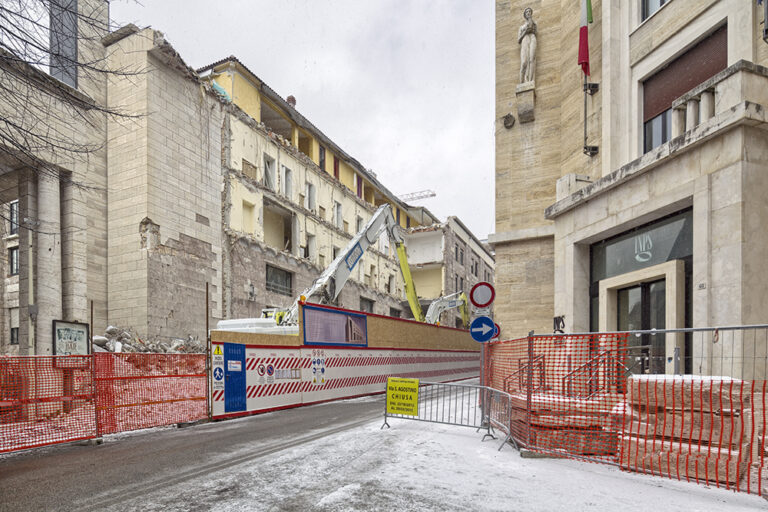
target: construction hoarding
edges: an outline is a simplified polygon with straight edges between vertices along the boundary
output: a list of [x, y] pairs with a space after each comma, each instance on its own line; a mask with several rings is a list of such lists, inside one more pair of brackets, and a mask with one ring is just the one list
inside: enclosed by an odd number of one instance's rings
[[[480, 358], [477, 344], [472, 341], [467, 331], [422, 324], [417, 322], [364, 314], [323, 306], [310, 305], [299, 315], [302, 320], [298, 337], [212, 331], [212, 416], [219, 417], [252, 413], [362, 395], [385, 392], [388, 377], [419, 378], [442, 382], [478, 377]], [[334, 337], [331, 331], [315, 323], [324, 322], [329, 318], [346, 340], [351, 331], [351, 343], [341, 342], [341, 335]], [[272, 344], [279, 337], [280, 344]]]

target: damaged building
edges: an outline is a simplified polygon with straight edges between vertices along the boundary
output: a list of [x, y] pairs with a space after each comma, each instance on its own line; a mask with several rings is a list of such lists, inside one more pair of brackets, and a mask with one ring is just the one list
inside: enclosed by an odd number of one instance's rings
[[[292, 97], [282, 98], [233, 56], [197, 70], [190, 68], [158, 31], [128, 25], [110, 34], [106, 1], [80, 0], [77, 5], [105, 22], [87, 27], [92, 33], [78, 42], [77, 56], [104, 60], [109, 69], [136, 70], [131, 76], [107, 75], [92, 77], [66, 76], [68, 82], [33, 67], [0, 63], [6, 77], [30, 74], [47, 87], [38, 92], [57, 109], [63, 94], [80, 100], [74, 112], [55, 113], [50, 125], [68, 116], [84, 120], [61, 130], [77, 142], [92, 143], [93, 151], [68, 158], [42, 151], [33, 163], [10, 157], [8, 147], [0, 150], [0, 200], [4, 213], [4, 237], [0, 353], [28, 355], [54, 354], [52, 320], [92, 324], [94, 334], [102, 334], [109, 324], [128, 328], [144, 341], [205, 336], [218, 319], [260, 316], [264, 308], [285, 307], [322, 272], [382, 204], [389, 204], [403, 231], [439, 223], [426, 208], [410, 206], [397, 198], [374, 175], [300, 114]], [[342, 307], [392, 316], [409, 316], [399, 265], [385, 236], [366, 252], [337, 302]], [[14, 103], [0, 100], [2, 116], [14, 118]], [[125, 117], [107, 115], [98, 105], [130, 113]], [[40, 172], [39, 162], [48, 162], [57, 173]], [[492, 273], [492, 261], [483, 256], [484, 266]]]
[[[425, 310], [434, 299], [460, 292], [469, 293], [474, 285], [481, 281], [493, 283], [494, 271], [494, 257], [487, 243], [480, 241], [456, 216], [450, 216], [445, 222], [415, 227], [408, 230], [408, 250], [412, 276]], [[462, 318], [457, 308], [443, 312], [440, 325], [462, 327]]]

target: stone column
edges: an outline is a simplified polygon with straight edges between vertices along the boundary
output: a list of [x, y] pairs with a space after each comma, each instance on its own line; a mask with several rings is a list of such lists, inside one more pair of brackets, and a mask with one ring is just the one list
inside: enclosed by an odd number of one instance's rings
[[19, 184], [18, 188], [19, 206], [19, 329], [19, 355], [35, 355], [35, 329], [36, 309], [34, 285], [35, 281], [36, 240], [37, 196], [37, 181], [33, 171], [19, 171]]
[[52, 320], [57, 319], [62, 319], [62, 276], [60, 206], [60, 187], [59, 178], [41, 173], [38, 177], [37, 201], [38, 205], [37, 262], [36, 302], [38, 306], [36, 328], [36, 354], [41, 355], [53, 354], [53, 343]]
[[689, 99], [686, 104], [686, 130], [689, 131], [694, 129], [699, 123], [699, 101], [696, 99]]
[[700, 121], [705, 122], [713, 117], [714, 117], [714, 93], [711, 89], [702, 93], [700, 99]]
[[685, 130], [685, 117], [686, 113], [684, 108], [674, 108], [672, 112], [672, 118], [671, 122], [672, 126], [672, 138], [677, 137], [683, 134]]

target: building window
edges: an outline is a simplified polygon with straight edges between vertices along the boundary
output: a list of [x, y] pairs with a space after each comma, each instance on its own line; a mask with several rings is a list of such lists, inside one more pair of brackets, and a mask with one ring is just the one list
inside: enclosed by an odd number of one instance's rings
[[292, 194], [292, 171], [286, 167], [282, 165], [281, 180], [281, 192], [285, 197], [290, 198]]
[[14, 247], [9, 249], [8, 255], [9, 269], [9, 275], [13, 276], [14, 275], [18, 275], [19, 271], [19, 247]]
[[19, 308], [9, 308], [10, 332], [10, 344], [15, 345], [19, 344], [18, 334], [19, 336]]
[[644, 152], [646, 153], [659, 146], [669, 141], [671, 137], [671, 115], [672, 109], [668, 109], [660, 114], [644, 123]]
[[245, 159], [242, 159], [242, 170], [245, 175], [255, 181], [258, 181], [258, 168]]
[[388, 278], [386, 285], [386, 292], [392, 294], [396, 293], [395, 292], [395, 279], [394, 275], [390, 275]]
[[265, 154], [264, 157], [264, 186], [273, 191], [277, 191], [276, 184], [276, 170], [275, 159]]
[[242, 201], [242, 231], [246, 233], [253, 234], [255, 230], [255, 205], [247, 201]]
[[316, 191], [315, 187], [312, 183], [306, 182], [305, 185], [305, 208], [309, 210], [314, 212], [316, 208]]
[[334, 221], [335, 227], [339, 229], [343, 229], [343, 225], [342, 206], [340, 202], [334, 202]]
[[315, 235], [307, 234], [306, 237], [306, 244], [304, 252], [304, 258], [313, 260], [316, 253], [316, 240]]
[[390, 317], [399, 318], [401, 317], [401, 310], [394, 308], [390, 308], [390, 313], [389, 315]]
[[326, 169], [325, 165], [326, 163], [326, 150], [323, 146], [319, 146], [319, 160], [318, 164], [321, 170], [325, 171]]
[[459, 255], [459, 263], [463, 265], [464, 263], [464, 251], [465, 250], [461, 249]]
[[19, 224], [18, 225], [19, 215], [19, 205], [18, 200], [11, 202], [9, 206], [9, 215], [10, 227], [9, 231], [11, 235], [18, 234], [18, 230]]
[[266, 267], [266, 289], [268, 291], [288, 296], [292, 296], [292, 273], [279, 268], [268, 265]]
[[642, 20], [645, 20], [661, 8], [668, 0], [642, 0]]
[[410, 217], [406, 217], [406, 228], [410, 228], [411, 226], [411, 221]]
[[340, 251], [340, 248], [339, 248], [335, 246], [332, 249], [332, 257], [334, 261], [337, 258]]
[[363, 182], [360, 176], [356, 174], [356, 181], [357, 197], [362, 199], [363, 195]]
[[459, 248], [457, 243], [455, 246], [455, 260], [458, 261], [459, 259]]
[[78, 9], [77, 0], [58, 0], [49, 2], [50, 16], [50, 75], [72, 87], [77, 89], [78, 33]]
[[399, 227], [400, 223], [400, 219], [401, 215], [399, 208], [396, 208], [396, 223]]
[[356, 219], [356, 233], [358, 233], [363, 230], [364, 225], [363, 218], [359, 216], [357, 216]]
[[360, 300], [360, 311], [369, 313], [373, 313], [374, 301], [366, 298], [361, 297]]
[[334, 177], [338, 180], [340, 175], [339, 168], [339, 162], [338, 158], [334, 155], [333, 166], [333, 171]]
[[[646, 153], [671, 139], [671, 110], [672, 102], [727, 67], [727, 26], [721, 26], [710, 35], [643, 82], [643, 108], [642, 117], [644, 128], [643, 148]], [[685, 127], [689, 130], [695, 127]]]
[[463, 291], [464, 289], [464, 279], [465, 278], [461, 277], [459, 279], [459, 286], [458, 291]]

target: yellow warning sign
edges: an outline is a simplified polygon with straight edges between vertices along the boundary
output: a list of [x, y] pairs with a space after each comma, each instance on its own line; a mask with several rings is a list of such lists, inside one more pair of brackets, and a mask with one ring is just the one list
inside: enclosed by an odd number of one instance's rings
[[386, 412], [389, 414], [397, 414], [413, 416], [418, 416], [418, 403], [419, 383], [419, 379], [397, 378], [389, 377], [387, 383], [387, 395]]
[[221, 345], [216, 345], [214, 350], [213, 355], [223, 355], [222, 348], [221, 350]]

